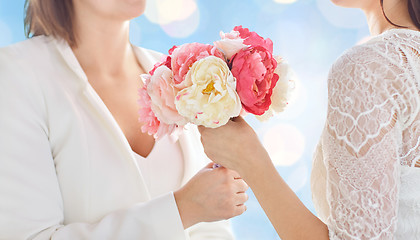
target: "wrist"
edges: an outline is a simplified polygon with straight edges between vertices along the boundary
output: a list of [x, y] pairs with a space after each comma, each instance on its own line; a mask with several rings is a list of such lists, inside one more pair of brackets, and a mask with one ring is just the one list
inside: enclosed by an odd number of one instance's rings
[[174, 193], [175, 202], [176, 202], [178, 210], [184, 229], [186, 229], [199, 222], [196, 216], [196, 212], [198, 212], [194, 210], [193, 204], [184, 197], [184, 192], [182, 187], [181, 189], [175, 192]]
[[254, 155], [249, 157], [253, 158], [252, 161], [247, 161], [242, 164], [241, 163], [239, 167], [238, 165], [237, 171], [244, 180], [248, 182], [253, 180], [253, 178], [257, 177], [261, 177], [267, 169], [274, 168], [274, 166], [269, 155], [266, 151], [264, 151], [260, 153]]

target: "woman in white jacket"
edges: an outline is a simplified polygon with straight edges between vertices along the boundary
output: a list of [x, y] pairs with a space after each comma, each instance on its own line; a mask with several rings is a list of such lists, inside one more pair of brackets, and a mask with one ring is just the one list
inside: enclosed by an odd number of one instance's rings
[[81, 0], [65, 1], [43, 0], [27, 0], [25, 25], [31, 39], [0, 50], [0, 239], [140, 239], [144, 240], [211, 239], [233, 239], [229, 225], [227, 221], [214, 222], [242, 214], [245, 210], [244, 202], [248, 199], [245, 192], [248, 187], [236, 172], [223, 168], [213, 169], [208, 165], [195, 128], [191, 126], [177, 138], [172, 136], [157, 141], [140, 131], [141, 125], [138, 121], [137, 91], [142, 85], [139, 75], [150, 70], [160, 57], [159, 53], [132, 46], [129, 42], [129, 20], [140, 15], [144, 11], [145, 0]]

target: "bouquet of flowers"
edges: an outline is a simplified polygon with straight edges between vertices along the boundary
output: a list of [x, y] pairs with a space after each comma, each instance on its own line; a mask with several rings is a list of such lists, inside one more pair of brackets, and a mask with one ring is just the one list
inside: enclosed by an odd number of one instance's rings
[[144, 123], [142, 130], [157, 138], [170, 134], [190, 123], [212, 128], [218, 127], [227, 123], [230, 118], [249, 113], [256, 115], [261, 120], [269, 119], [275, 112], [282, 112], [287, 104], [290, 78], [289, 68], [282, 58], [273, 56], [273, 43], [269, 38], [265, 39], [248, 29], [238, 25], [229, 33], [220, 33], [221, 39], [212, 45], [199, 43], [189, 43], [171, 48], [168, 55], [164, 55], [149, 73], [142, 75], [144, 85], [139, 91], [140, 116], [139, 120]]

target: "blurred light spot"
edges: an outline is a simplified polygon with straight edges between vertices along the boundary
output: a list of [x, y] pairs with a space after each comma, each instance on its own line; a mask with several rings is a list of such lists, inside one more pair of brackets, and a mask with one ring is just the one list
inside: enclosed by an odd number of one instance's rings
[[185, 38], [189, 36], [194, 33], [197, 29], [199, 25], [200, 21], [200, 14], [198, 10], [198, 8], [191, 16], [186, 19], [178, 21], [175, 21], [165, 25], [161, 25], [162, 29], [170, 36], [176, 38]]
[[165, 25], [177, 21], [181, 21], [186, 19], [190, 17], [197, 9], [197, 5], [195, 0], [148, 0], [145, 15], [151, 22], [156, 23], [161, 25]]
[[306, 163], [302, 163], [295, 169], [291, 173], [287, 178], [286, 181], [287, 183], [294, 192], [296, 192], [303, 188], [307, 182], [308, 180], [308, 173], [309, 171]]
[[274, 2], [282, 4], [289, 4], [297, 2], [297, 0], [274, 0]]
[[304, 152], [305, 146], [305, 138], [299, 129], [292, 125], [288, 124], [279, 124], [268, 130], [263, 139], [263, 144], [270, 156], [275, 166], [288, 166], [292, 165], [298, 161], [302, 156]]
[[0, 20], [0, 31], [1, 35], [0, 40], [0, 47], [9, 45], [13, 43], [13, 35], [11, 31], [9, 26], [7, 24]]
[[342, 28], [362, 28], [366, 26], [366, 17], [360, 9], [355, 9], [339, 7], [334, 5], [331, 1], [327, 0], [317, 0], [317, 5], [320, 11], [329, 22], [333, 25]]

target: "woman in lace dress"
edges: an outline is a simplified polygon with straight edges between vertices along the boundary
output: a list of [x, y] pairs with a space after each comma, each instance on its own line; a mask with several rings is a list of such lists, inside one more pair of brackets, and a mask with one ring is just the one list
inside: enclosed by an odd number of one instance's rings
[[420, 0], [333, 0], [340, 6], [361, 8], [365, 12], [373, 38], [365, 44], [352, 48], [343, 54], [332, 67], [328, 78], [329, 88], [327, 121], [321, 139], [316, 151], [311, 181], [314, 201], [319, 218], [312, 214], [300, 201], [279, 175], [271, 162], [268, 154], [259, 142], [255, 133], [241, 117], [231, 121], [226, 126], [216, 129], [201, 128], [203, 142], [207, 155], [216, 162], [238, 171], [251, 187], [281, 238], [288, 239], [420, 239], [420, 65]]

